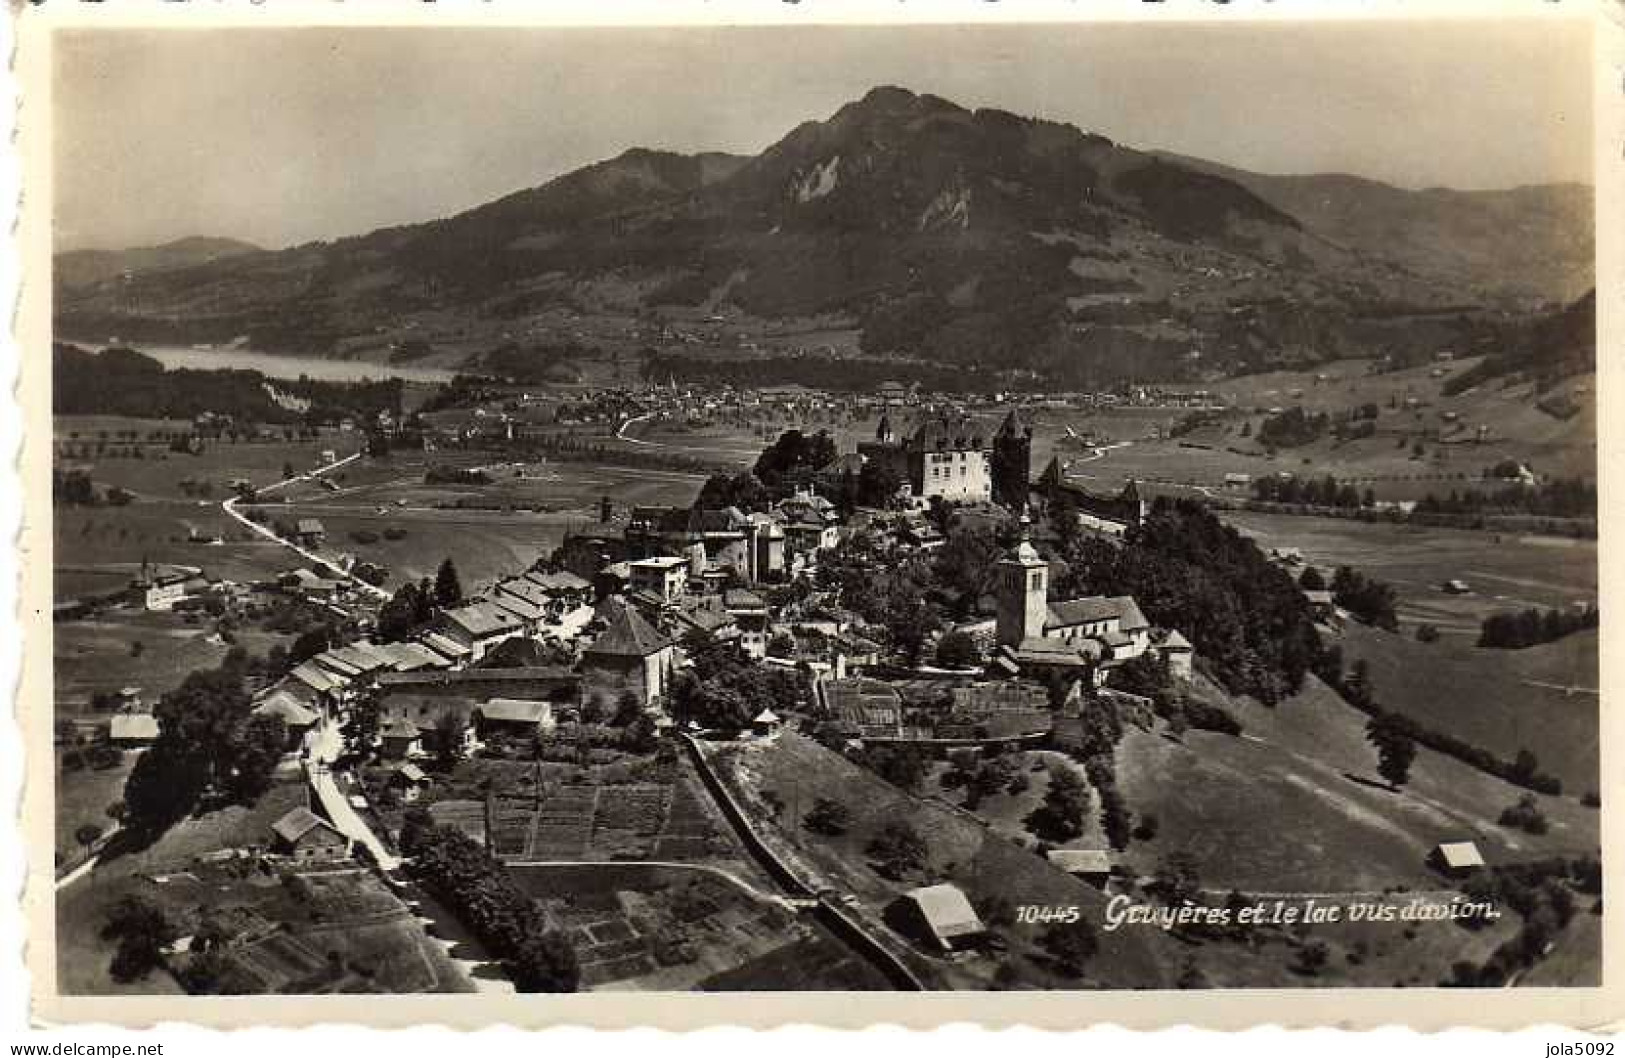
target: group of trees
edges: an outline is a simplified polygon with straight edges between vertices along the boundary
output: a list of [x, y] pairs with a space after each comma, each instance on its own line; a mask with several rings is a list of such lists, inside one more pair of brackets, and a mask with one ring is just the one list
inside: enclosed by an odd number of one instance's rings
[[150, 749], [140, 757], [125, 784], [126, 826], [134, 832], [149, 836], [159, 833], [212, 797], [251, 804], [269, 786], [271, 775], [287, 746], [287, 733], [281, 717], [253, 714], [240, 668], [226, 667], [190, 673], [178, 688], [163, 695], [155, 709], [160, 734]]
[[1597, 513], [1597, 491], [1595, 483], [1581, 478], [1555, 478], [1536, 485], [1512, 484], [1493, 490], [1470, 489], [1452, 492], [1442, 499], [1430, 493], [1417, 503], [1413, 513], [1419, 515], [1473, 515], [1503, 513], [1565, 518], [1594, 518]]
[[1329, 416], [1324, 413], [1308, 413], [1299, 405], [1263, 419], [1255, 434], [1260, 444], [1272, 448], [1289, 448], [1309, 444], [1323, 436], [1327, 431], [1330, 421]]
[[1397, 593], [1391, 585], [1363, 574], [1347, 566], [1341, 566], [1336, 570], [1330, 585], [1335, 604], [1369, 625], [1393, 632], [1398, 631]]
[[515, 884], [505, 868], [478, 842], [457, 829], [434, 824], [425, 810], [410, 810], [403, 826], [401, 842], [412, 872], [435, 896], [448, 904], [458, 916], [504, 964], [520, 992], [575, 992], [579, 984], [579, 966], [575, 951], [563, 933], [548, 929], [546, 914], [534, 899]]
[[1517, 649], [1557, 640], [1577, 631], [1596, 628], [1600, 618], [1599, 610], [1593, 605], [1579, 609], [1566, 611], [1554, 609], [1543, 612], [1533, 608], [1518, 612], [1492, 614], [1483, 620], [1477, 646], [1489, 648]]
[[[1545, 955], [1552, 941], [1566, 928], [1578, 912], [1576, 892], [1600, 897], [1602, 879], [1601, 862], [1592, 856], [1568, 860], [1558, 858], [1493, 868], [1469, 878], [1463, 887], [1465, 898], [1514, 911], [1522, 919], [1518, 934], [1499, 946], [1481, 966], [1464, 960], [1453, 965], [1451, 977], [1441, 982], [1445, 986], [1502, 988], [1514, 975]], [[1461, 923], [1468, 928], [1481, 928], [1482, 920], [1465, 918]], [[1592, 913], [1601, 914], [1600, 899], [1593, 903]]]
[[794, 428], [783, 432], [778, 439], [761, 453], [753, 467], [753, 473], [766, 489], [775, 494], [788, 494], [795, 485], [810, 481], [813, 474], [833, 462], [838, 453], [834, 440], [823, 429], [810, 435]]
[[869, 532], [857, 532], [821, 556], [817, 575], [819, 588], [837, 591], [841, 604], [859, 614], [868, 624], [884, 629], [889, 646], [909, 665], [918, 664], [927, 643], [943, 626], [942, 607], [927, 595], [940, 589], [931, 561], [918, 553], [900, 559], [883, 548], [881, 540]]
[[1057, 581], [1057, 594], [1133, 595], [1151, 624], [1183, 630], [1219, 680], [1232, 692], [1252, 694], [1267, 705], [1295, 692], [1320, 655], [1321, 645], [1307, 602], [1290, 576], [1261, 552], [1253, 541], [1226, 525], [1197, 501], [1157, 498], [1144, 522], [1129, 533], [1122, 548], [1090, 537], [1073, 538], [1061, 546], [1068, 569]]
[[1258, 478], [1251, 483], [1254, 494], [1259, 501], [1285, 504], [1354, 509], [1375, 506], [1375, 495], [1369, 487], [1363, 494], [1351, 484], [1341, 483], [1332, 475], [1328, 474], [1321, 478], [1300, 478], [1295, 475], [1272, 475]]
[[[252, 370], [186, 369], [166, 370], [160, 361], [129, 348], [110, 348], [96, 354], [69, 344], [53, 344], [53, 413], [60, 415], [115, 415], [146, 419], [193, 418], [205, 414], [214, 416], [216, 436], [236, 439], [243, 436], [236, 424], [243, 422], [283, 424], [312, 433], [316, 424], [354, 415], [369, 419], [382, 410], [399, 417], [404, 386], [399, 379], [347, 382], [306, 379], [269, 381], [261, 372]], [[307, 410], [295, 413], [271, 397], [271, 389], [309, 402]]]
[[675, 678], [670, 691], [671, 714], [681, 723], [695, 721], [703, 727], [740, 730], [766, 707], [782, 714], [800, 707], [804, 698], [803, 677], [794, 671], [757, 664], [741, 655], [731, 645], [720, 643], [703, 633], [692, 633], [683, 640], [693, 665]]
[[1048, 769], [1048, 786], [1042, 802], [1030, 813], [1025, 821], [1027, 829], [1044, 841], [1059, 843], [1077, 838], [1084, 832], [1087, 815], [1092, 801], [1089, 787], [1073, 766], [1055, 761]]
[[945, 788], [962, 788], [965, 792], [965, 807], [974, 812], [986, 797], [1001, 792], [1019, 794], [1028, 788], [1029, 780], [1022, 768], [1024, 761], [1020, 751], [1006, 751], [1002, 745], [995, 743], [978, 752], [974, 749], [962, 749], [949, 752], [949, 768], [940, 779]]
[[464, 598], [462, 586], [454, 562], [448, 557], [441, 564], [434, 579], [424, 578], [418, 582], [406, 582], [380, 607], [377, 618], [377, 633], [384, 641], [399, 641], [410, 637], [414, 632], [430, 622], [438, 609], [452, 608], [461, 604]]
[[77, 469], [66, 470], [52, 469], [52, 499], [55, 504], [70, 506], [125, 506], [132, 501], [133, 495], [121, 487], [109, 486], [102, 492], [97, 491], [87, 471]]

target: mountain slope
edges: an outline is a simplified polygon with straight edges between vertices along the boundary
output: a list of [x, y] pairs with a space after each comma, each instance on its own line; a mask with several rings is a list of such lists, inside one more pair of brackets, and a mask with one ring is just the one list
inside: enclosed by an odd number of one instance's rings
[[54, 263], [58, 282], [78, 286], [116, 277], [127, 272], [148, 271], [190, 266], [244, 254], [263, 252], [259, 246], [236, 239], [201, 236], [193, 236], [172, 241], [158, 246], [117, 250], [86, 249], [57, 254]]
[[508, 335], [516, 324], [538, 334], [549, 308], [589, 303], [631, 318], [655, 311], [742, 314], [764, 319], [819, 316], [859, 327], [863, 349], [976, 368], [1028, 370], [1068, 385], [1310, 361], [1417, 342], [1401, 328], [1371, 321], [1474, 301], [1478, 287], [1414, 254], [1381, 254], [1334, 210], [1310, 211], [1316, 222], [1218, 167], [1125, 148], [1074, 127], [882, 86], [822, 121], [807, 121], [755, 157], [636, 150], [446, 219], [336, 241], [81, 282], [58, 275], [58, 325], [65, 332], [201, 341], [245, 335], [259, 348], [329, 353], [408, 321], [456, 319], [459, 335]]
[[1586, 185], [1566, 183], [1487, 191], [1461, 191], [1438, 188], [1410, 191], [1359, 177], [1340, 174], [1276, 175], [1253, 173], [1187, 157], [1164, 155], [1181, 164], [1232, 180], [1333, 242], [1367, 256], [1384, 257], [1418, 273], [1461, 288], [1473, 300], [1484, 298], [1521, 302], [1566, 302], [1576, 299], [1594, 284], [1593, 189]]

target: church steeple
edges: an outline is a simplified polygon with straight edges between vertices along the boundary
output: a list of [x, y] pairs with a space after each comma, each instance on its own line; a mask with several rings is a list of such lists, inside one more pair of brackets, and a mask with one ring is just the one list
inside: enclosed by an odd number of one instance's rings
[[1031, 519], [1027, 509], [1022, 507], [1020, 539], [1007, 555], [1000, 560], [997, 582], [997, 639], [1000, 644], [1018, 648], [1023, 640], [1042, 636], [1048, 616], [1048, 566], [1031, 542]]

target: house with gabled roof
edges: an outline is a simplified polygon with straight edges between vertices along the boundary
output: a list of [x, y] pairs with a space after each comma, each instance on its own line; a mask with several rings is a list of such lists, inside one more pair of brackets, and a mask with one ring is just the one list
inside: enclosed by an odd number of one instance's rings
[[436, 633], [468, 648], [470, 661], [478, 661], [491, 647], [505, 640], [524, 633], [524, 624], [517, 616], [488, 601], [477, 601], [443, 612], [436, 623]]
[[348, 858], [350, 854], [350, 841], [338, 829], [306, 807], [297, 807], [286, 813], [272, 825], [273, 851], [304, 863], [327, 863]]
[[894, 906], [892, 915], [904, 932], [930, 947], [944, 953], [962, 950], [973, 945], [986, 934], [986, 929], [963, 891], [953, 883], [940, 883], [911, 890], [905, 893]]

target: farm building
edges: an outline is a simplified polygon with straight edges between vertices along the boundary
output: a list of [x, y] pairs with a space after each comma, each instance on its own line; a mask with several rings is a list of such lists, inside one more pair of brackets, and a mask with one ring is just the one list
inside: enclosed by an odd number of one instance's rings
[[152, 713], [138, 712], [116, 713], [110, 720], [109, 735], [112, 745], [122, 749], [140, 748], [151, 745], [159, 736], [159, 724], [157, 718]]
[[174, 605], [186, 597], [186, 587], [190, 577], [187, 573], [171, 572], [158, 574], [145, 574], [132, 583], [132, 593], [145, 609], [155, 611], [167, 611], [173, 609]]
[[473, 710], [473, 719], [479, 738], [483, 740], [495, 735], [525, 738], [533, 738], [551, 730], [555, 726], [550, 702], [544, 701], [503, 698], [493, 698]]
[[1429, 853], [1428, 862], [1430, 866], [1451, 877], [1463, 877], [1486, 866], [1480, 850], [1473, 841], [1441, 842]]
[[299, 807], [291, 810], [276, 821], [272, 827], [274, 837], [273, 850], [301, 862], [327, 863], [348, 858], [350, 850], [349, 839], [306, 807]]
[[961, 950], [972, 945], [985, 934], [985, 927], [962, 890], [949, 882], [906, 891], [895, 905], [895, 917], [900, 927], [916, 939], [945, 952]]
[[295, 531], [295, 537], [300, 544], [306, 547], [318, 547], [325, 541], [326, 535], [325, 527], [319, 519], [311, 518], [302, 518], [297, 521]]
[[1051, 849], [1045, 854], [1050, 863], [1064, 871], [1098, 886], [1103, 885], [1109, 876], [1113, 865], [1110, 851], [1100, 849]]
[[1303, 595], [1310, 608], [1313, 617], [1318, 621], [1327, 621], [1334, 618], [1336, 610], [1333, 592], [1327, 590], [1312, 589], [1303, 591]]

